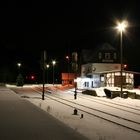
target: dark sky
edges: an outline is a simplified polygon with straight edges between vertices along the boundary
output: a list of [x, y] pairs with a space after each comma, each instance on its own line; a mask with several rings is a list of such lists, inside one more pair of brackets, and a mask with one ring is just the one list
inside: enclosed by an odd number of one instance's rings
[[5, 63], [9, 66], [14, 65], [18, 62], [21, 61], [24, 65], [28, 71], [38, 66], [41, 53], [44, 49], [47, 51], [48, 61], [55, 59], [62, 64], [65, 58], [65, 55], [69, 52], [75, 51], [79, 51], [83, 48], [93, 48], [102, 43], [107, 42], [116, 47], [119, 46], [119, 42], [118, 37], [116, 33], [112, 28], [115, 24], [115, 19], [127, 19], [130, 23], [131, 26], [128, 30], [128, 35], [124, 36], [124, 54], [127, 57], [132, 68], [136, 69], [136, 67], [140, 66], [139, 57], [139, 51], [140, 43], [139, 39], [140, 35], [139, 30], [140, 32], [140, 6], [138, 1], [106, 1], [101, 0], [71, 1], [39, 1], [35, 0], [29, 1], [20, 1], [10, 0], [0, 4], [0, 42], [1, 52], [0, 50], [1, 68]]

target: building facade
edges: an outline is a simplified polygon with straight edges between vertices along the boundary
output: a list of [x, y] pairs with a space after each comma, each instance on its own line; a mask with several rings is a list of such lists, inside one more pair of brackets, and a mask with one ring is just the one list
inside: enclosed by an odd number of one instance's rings
[[[120, 87], [121, 81], [121, 74], [120, 70], [115, 70], [111, 71], [107, 71], [90, 74], [90, 76], [78, 77], [77, 80], [77, 88], [80, 89], [92, 88], [107, 87], [105, 86], [112, 87]], [[136, 73], [129, 71], [123, 71], [122, 74], [122, 82], [124, 86], [129, 85], [134, 86], [134, 74]]]
[[[102, 45], [95, 50], [91, 51], [92, 50], [85, 50], [82, 52], [83, 54], [82, 58], [83, 62], [83, 63], [81, 66], [81, 77], [78, 77], [76, 81], [77, 83], [77, 88], [95, 88], [103, 86], [120, 86], [121, 81], [121, 77], [120, 72], [121, 68], [120, 61], [120, 57], [118, 51], [108, 43], [106, 43]], [[127, 71], [123, 69], [122, 80], [123, 78], [123, 84], [127, 84], [128, 83], [132, 85], [133, 87], [134, 83], [134, 73], [132, 72]], [[123, 59], [125, 63], [125, 67], [127, 66], [126, 61], [127, 60]]]

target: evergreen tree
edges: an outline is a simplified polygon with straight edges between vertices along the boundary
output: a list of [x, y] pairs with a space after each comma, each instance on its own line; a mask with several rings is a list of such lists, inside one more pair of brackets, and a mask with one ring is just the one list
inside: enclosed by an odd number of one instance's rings
[[23, 86], [24, 84], [24, 79], [22, 75], [20, 73], [17, 77], [16, 81], [16, 85], [19, 86]]

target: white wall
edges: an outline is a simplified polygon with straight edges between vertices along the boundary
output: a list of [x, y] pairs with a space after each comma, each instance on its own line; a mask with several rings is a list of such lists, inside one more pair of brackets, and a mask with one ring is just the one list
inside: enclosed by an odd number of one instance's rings
[[96, 72], [110, 71], [115, 70], [120, 70], [121, 67], [120, 64], [115, 64], [101, 63], [88, 63], [90, 64], [85, 64], [81, 66], [81, 76], [86, 76], [88, 74]]

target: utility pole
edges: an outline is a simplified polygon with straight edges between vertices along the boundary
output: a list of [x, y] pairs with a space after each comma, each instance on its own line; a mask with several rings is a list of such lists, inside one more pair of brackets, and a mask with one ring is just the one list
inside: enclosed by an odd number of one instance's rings
[[44, 51], [43, 54], [43, 83], [42, 96], [42, 100], [44, 100], [44, 96], [45, 88], [45, 73], [46, 63], [45, 65], [46, 59], [46, 51]]
[[70, 78], [70, 68], [69, 67], [70, 59], [69, 55], [66, 56], [68, 68], [67, 73], [68, 71], [68, 86], [69, 88]]
[[[77, 63], [78, 59], [78, 55], [77, 52], [73, 52], [72, 55], [72, 68], [74, 72], [75, 78], [75, 80], [76, 80], [77, 77], [78, 64]], [[74, 99], [77, 99], [77, 89], [76, 91], [77, 87], [77, 82], [75, 81], [74, 84], [75, 88], [75, 89], [74, 93], [75, 91], [74, 95]]]

